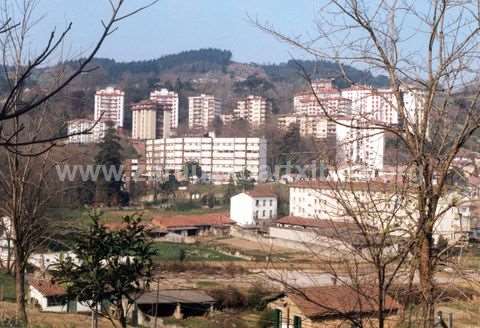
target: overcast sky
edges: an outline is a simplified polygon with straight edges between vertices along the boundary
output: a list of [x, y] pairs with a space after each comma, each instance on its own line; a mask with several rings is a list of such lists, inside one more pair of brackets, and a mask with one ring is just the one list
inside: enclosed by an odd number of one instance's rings
[[[306, 0], [160, 0], [155, 6], [142, 13], [123, 22], [117, 32], [108, 39], [98, 56], [124, 61], [156, 58], [166, 54], [176, 53], [185, 50], [212, 47], [231, 50], [236, 61], [265, 63], [286, 61], [293, 56], [300, 57], [300, 53], [253, 26], [248, 20], [248, 16], [259, 19], [290, 35], [303, 36], [315, 34], [315, 16], [322, 1]], [[32, 45], [37, 50], [45, 39], [47, 31], [55, 27], [59, 29], [64, 28], [69, 21], [73, 22], [73, 28], [65, 48], [70, 57], [76, 55], [92, 46], [101, 31], [100, 19], [107, 17], [109, 6], [107, 0], [41, 0], [35, 13], [37, 17], [43, 16], [42, 21], [36, 25]], [[145, 3], [149, 0], [128, 0], [128, 5]]]

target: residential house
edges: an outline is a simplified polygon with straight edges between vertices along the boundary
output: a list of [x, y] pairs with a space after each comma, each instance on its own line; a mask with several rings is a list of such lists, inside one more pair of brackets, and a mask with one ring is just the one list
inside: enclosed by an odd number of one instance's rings
[[[279, 328], [299, 328], [303, 327], [314, 328], [341, 328], [364, 327], [366, 322], [373, 323], [368, 327], [374, 327], [376, 320], [376, 313], [378, 310], [378, 304], [376, 303], [375, 290], [372, 288], [363, 288], [359, 291], [350, 286], [323, 286], [305, 288], [285, 293], [268, 304], [269, 308], [274, 310], [275, 314], [275, 322], [274, 327]], [[397, 324], [396, 317], [402, 309], [402, 306], [389, 296], [386, 296], [385, 305], [386, 327], [392, 327]]]
[[90, 308], [85, 304], [81, 303], [76, 300], [69, 300], [67, 296], [66, 291], [63, 287], [49, 280], [30, 280], [28, 290], [30, 303], [38, 306], [43, 312], [90, 312]]
[[231, 197], [230, 204], [230, 218], [238, 224], [241, 225], [250, 225], [259, 224], [268, 220], [276, 219], [277, 215], [277, 196], [273, 192], [257, 191], [249, 191], [247, 192], [241, 193]]
[[186, 239], [207, 236], [224, 236], [229, 235], [231, 227], [234, 223], [234, 222], [230, 220], [227, 213], [206, 213], [208, 214], [190, 215], [182, 215], [160, 216], [153, 219], [151, 224], [154, 231], [158, 231], [157, 239], [166, 238], [170, 235], [176, 235], [176, 241], [179, 236]]

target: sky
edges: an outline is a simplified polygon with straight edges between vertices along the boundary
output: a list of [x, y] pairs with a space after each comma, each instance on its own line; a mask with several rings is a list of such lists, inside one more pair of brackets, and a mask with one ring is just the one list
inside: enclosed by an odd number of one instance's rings
[[[122, 22], [118, 29], [105, 43], [98, 56], [123, 61], [150, 59], [182, 51], [210, 47], [231, 50], [233, 54], [233, 60], [240, 62], [275, 63], [286, 61], [293, 57], [309, 58], [306, 55], [260, 30], [247, 20], [249, 16], [271, 25], [289, 35], [305, 37], [315, 33], [315, 19], [319, 6], [318, 1], [312, 0], [161, 0], [151, 8]], [[40, 0], [34, 16], [43, 18], [34, 26], [31, 42], [32, 48], [38, 50], [45, 41], [47, 32], [56, 27], [59, 31], [72, 21], [72, 30], [64, 47], [65, 56], [72, 57], [79, 56], [91, 48], [101, 31], [101, 19], [109, 16], [108, 0]], [[146, 4], [149, 0], [127, 0], [128, 6]]]

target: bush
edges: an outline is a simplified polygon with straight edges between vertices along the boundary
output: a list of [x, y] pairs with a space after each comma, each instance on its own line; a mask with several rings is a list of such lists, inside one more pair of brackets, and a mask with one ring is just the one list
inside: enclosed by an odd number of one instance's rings
[[228, 286], [224, 288], [214, 289], [209, 291], [209, 295], [214, 298], [216, 302], [217, 308], [222, 309], [244, 309], [247, 305], [247, 299], [245, 295], [237, 288], [232, 286]]
[[255, 309], [253, 310], [261, 311], [265, 309], [266, 305], [265, 298], [272, 293], [271, 292], [271, 291], [267, 289], [263, 286], [258, 283], [254, 285], [248, 290], [247, 302], [250, 309]]
[[260, 315], [257, 326], [259, 328], [270, 328], [274, 327], [275, 321], [275, 311], [271, 309], [265, 309]]

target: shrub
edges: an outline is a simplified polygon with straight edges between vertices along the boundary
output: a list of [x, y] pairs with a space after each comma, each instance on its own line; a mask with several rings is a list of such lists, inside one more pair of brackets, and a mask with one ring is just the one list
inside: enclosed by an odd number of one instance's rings
[[237, 288], [232, 286], [228, 286], [224, 288], [214, 289], [209, 292], [210, 296], [214, 298], [219, 309], [244, 309], [247, 305], [247, 299], [245, 295]]
[[266, 305], [265, 298], [272, 293], [272, 292], [260, 284], [256, 283], [248, 290], [247, 299], [248, 307], [255, 310], [260, 311], [264, 310]]

